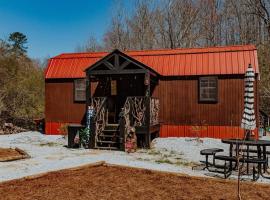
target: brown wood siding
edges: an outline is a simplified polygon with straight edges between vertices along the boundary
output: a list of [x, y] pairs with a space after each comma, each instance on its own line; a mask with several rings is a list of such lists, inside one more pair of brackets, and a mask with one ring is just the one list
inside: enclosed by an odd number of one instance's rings
[[[199, 103], [198, 98], [198, 81], [199, 77], [177, 78], [163, 78], [154, 89], [153, 96], [160, 98], [160, 119], [163, 124], [182, 125], [198, 125], [221, 126], [240, 126], [242, 116], [244, 97], [244, 81], [243, 77], [229, 76], [218, 78], [218, 103]], [[85, 103], [74, 102], [73, 93], [73, 79], [55, 79], [53, 80], [46, 80], [45, 91], [45, 108], [46, 122], [67, 122], [80, 123], [83, 119], [85, 112]], [[92, 96], [95, 92], [96, 84], [91, 84], [91, 90]], [[258, 112], [258, 105], [257, 98], [255, 98], [255, 108], [257, 114]], [[257, 97], [257, 84], [255, 84], [256, 92], [255, 96]]]
[[[165, 79], [159, 81], [159, 83], [155, 88], [153, 92], [153, 96], [160, 98], [161, 109], [160, 115], [160, 119], [163, 124], [193, 125], [208, 125], [231, 126], [240, 126], [242, 116], [242, 112], [244, 104], [244, 81], [243, 77], [232, 77], [218, 77], [218, 103], [199, 103], [198, 86], [198, 77], [183, 79], [163, 78]], [[255, 109], [258, 114], [258, 105], [255, 103]], [[255, 95], [257, 98], [257, 90], [255, 90], [256, 94]], [[256, 83], [254, 88], [257, 88]], [[255, 97], [255, 102], [258, 101]]]
[[85, 102], [74, 102], [74, 98], [73, 93], [74, 92], [73, 87], [74, 87], [72, 79], [63, 79], [59, 80], [54, 80], [46, 81], [45, 88], [45, 110], [46, 122], [68, 122], [79, 123], [82, 121], [85, 111]]

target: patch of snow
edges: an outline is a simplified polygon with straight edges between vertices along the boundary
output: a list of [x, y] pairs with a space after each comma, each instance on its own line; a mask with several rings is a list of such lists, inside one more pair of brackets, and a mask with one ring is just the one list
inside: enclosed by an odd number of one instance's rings
[[[222, 152], [228, 155], [229, 146], [222, 143], [219, 139], [205, 138], [199, 140], [199, 142], [194, 138], [158, 138], [153, 141], [152, 148], [149, 150], [139, 150], [135, 153], [130, 154], [119, 151], [111, 151], [87, 149], [70, 149], [63, 146], [67, 144], [67, 140], [63, 136], [53, 135], [44, 135], [37, 132], [26, 132], [22, 133], [9, 135], [0, 135], [0, 147], [10, 147], [14, 148], [17, 147], [26, 151], [31, 157], [28, 159], [9, 162], [0, 162], [0, 181], [15, 179], [40, 173], [73, 167], [100, 161], [104, 161], [108, 163], [134, 167], [164, 171], [183, 173], [193, 176], [208, 176], [209, 172], [202, 170], [192, 170], [190, 163], [199, 163], [200, 160], [206, 160], [203, 156], [200, 155], [200, 150], [207, 148], [222, 148], [226, 151]], [[270, 182], [269, 180], [263, 179], [258, 180], [262, 182]]]

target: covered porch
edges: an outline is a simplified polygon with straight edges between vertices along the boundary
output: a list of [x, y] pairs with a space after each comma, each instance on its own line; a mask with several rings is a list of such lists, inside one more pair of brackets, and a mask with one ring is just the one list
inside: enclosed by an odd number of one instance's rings
[[129, 136], [130, 132], [135, 131], [137, 143], [139, 147], [149, 148], [151, 140], [159, 135], [160, 126], [159, 119], [159, 99], [152, 97], [153, 90], [158, 83], [159, 78], [159, 74], [150, 68], [118, 50], [115, 50], [85, 70], [87, 79], [86, 100], [86, 110], [90, 105], [95, 109], [95, 114], [91, 122], [90, 148], [124, 150], [126, 141]]

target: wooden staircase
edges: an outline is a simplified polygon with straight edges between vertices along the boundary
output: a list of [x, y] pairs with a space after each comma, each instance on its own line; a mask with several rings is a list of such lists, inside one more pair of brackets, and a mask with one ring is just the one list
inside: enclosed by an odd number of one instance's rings
[[146, 97], [134, 96], [132, 97], [127, 97], [126, 101], [122, 110], [119, 116], [119, 123], [113, 123], [115, 124], [108, 123], [108, 106], [107, 97], [95, 97], [91, 99], [92, 104], [96, 112], [91, 122], [91, 133], [93, 133], [93, 137], [90, 137], [90, 148], [102, 149], [107, 150], [125, 150], [125, 140], [127, 135], [131, 128], [135, 128], [136, 133], [137, 137], [137, 143], [142, 147], [150, 148], [150, 142], [153, 137], [157, 137], [160, 129], [159, 118], [159, 99], [151, 97]]
[[119, 124], [107, 124], [101, 134], [97, 137], [96, 144], [96, 149], [113, 150], [120, 150], [120, 137]]

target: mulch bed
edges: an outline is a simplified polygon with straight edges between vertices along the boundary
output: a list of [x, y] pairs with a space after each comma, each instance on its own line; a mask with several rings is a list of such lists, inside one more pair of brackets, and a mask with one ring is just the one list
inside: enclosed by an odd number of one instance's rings
[[0, 162], [3, 162], [16, 160], [28, 158], [29, 156], [26, 152], [18, 148], [13, 149], [11, 148], [0, 148]]
[[[187, 200], [194, 199], [220, 200], [229, 199], [237, 199], [237, 183], [233, 181], [209, 178], [196, 178], [177, 174], [152, 171], [148, 170], [106, 165], [100, 165], [96, 166], [86, 166], [79, 168], [47, 173], [42, 175], [35, 176], [1, 183], [0, 188], [1, 199], [15, 200], [31, 200], [29, 199], [44, 200], [54, 199], [61, 200], [77, 199], [84, 200], [113, 199], [148, 199], [156, 200], [183, 199]], [[246, 182], [241, 184], [242, 196], [242, 200], [255, 199], [270, 199], [270, 185], [265, 184], [249, 183]]]

